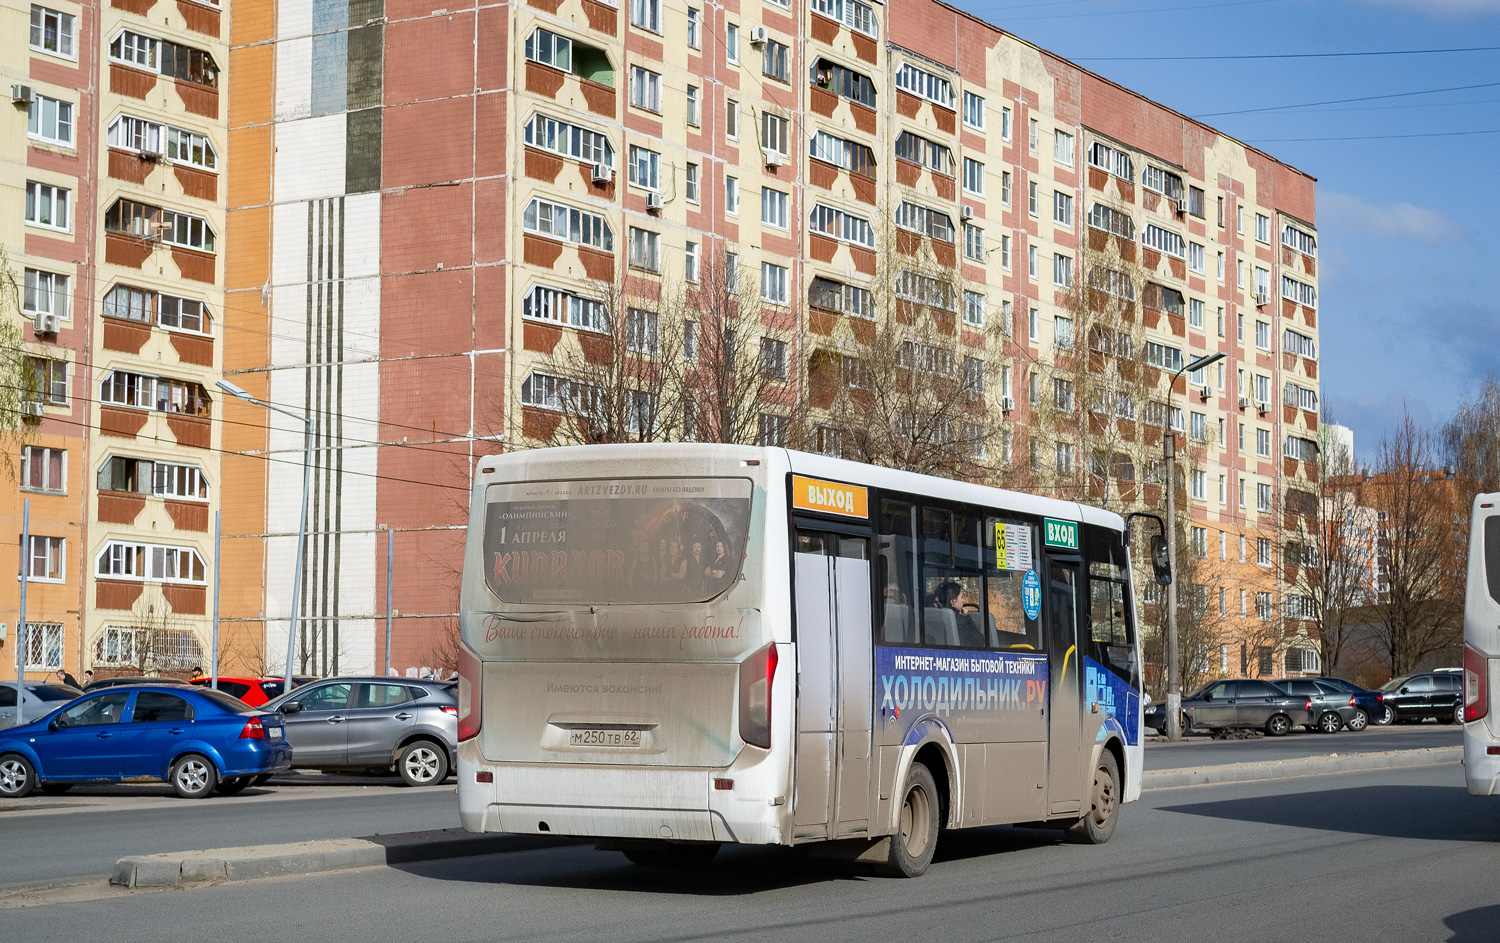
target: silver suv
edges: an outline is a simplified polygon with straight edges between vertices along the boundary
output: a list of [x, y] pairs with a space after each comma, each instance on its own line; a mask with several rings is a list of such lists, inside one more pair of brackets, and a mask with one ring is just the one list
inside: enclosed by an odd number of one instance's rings
[[260, 710], [281, 712], [285, 719], [285, 737], [293, 748], [292, 767], [325, 770], [384, 768], [398, 772], [409, 786], [441, 784], [455, 765], [457, 715], [456, 682], [377, 677], [334, 677], [310, 682], [266, 703]]

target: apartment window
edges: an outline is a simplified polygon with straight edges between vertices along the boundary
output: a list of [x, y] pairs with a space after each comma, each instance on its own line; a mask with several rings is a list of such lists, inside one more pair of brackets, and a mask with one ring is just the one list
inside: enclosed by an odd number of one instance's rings
[[1003, 141], [1007, 142], [1011, 141], [1012, 109], [1009, 107], [1002, 107], [1001, 112], [1001, 137]]
[[738, 65], [740, 60], [739, 51], [739, 28], [736, 24], [730, 23], [726, 25], [726, 41], [725, 45], [726, 55], [726, 60], [729, 64]]
[[1134, 239], [1135, 233], [1134, 222], [1128, 214], [1100, 203], [1095, 203], [1090, 208], [1088, 215], [1088, 225], [1092, 228], [1099, 229], [1127, 239]]
[[684, 325], [683, 340], [683, 353], [684, 363], [695, 364], [698, 358], [698, 342], [700, 325], [695, 321], [686, 321]]
[[809, 229], [813, 232], [824, 234], [833, 238], [870, 248], [875, 248], [875, 235], [873, 227], [867, 219], [823, 204], [815, 204], [809, 216]]
[[[1262, 566], [1268, 566], [1272, 565], [1272, 542], [1270, 538], [1260, 536], [1257, 540], [1257, 563]], [[1270, 485], [1263, 485], [1259, 486], [1269, 491]], [[1269, 498], [1266, 503], [1269, 504]]]
[[1205, 218], [1205, 192], [1200, 188], [1193, 186], [1188, 186], [1188, 210], [1190, 214], [1199, 218]]
[[1218, 283], [1222, 285], [1225, 284], [1226, 270], [1226, 257], [1223, 251], [1217, 252], [1217, 261], [1216, 270]]
[[764, 150], [778, 153], [784, 157], [790, 154], [789, 131], [789, 123], [787, 119], [780, 115], [767, 111], [762, 114], [762, 134], [761, 145]]
[[965, 191], [978, 195], [983, 195], [985, 191], [985, 169], [983, 163], [969, 158], [963, 158], [963, 186]]
[[686, 89], [686, 99], [687, 125], [694, 127], [699, 127], [701, 123], [700, 90], [698, 86], [688, 85]]
[[173, 583], [203, 583], [205, 568], [201, 558], [193, 548], [117, 541], [109, 541], [96, 557], [96, 575], [103, 578], [149, 580]]
[[1311, 234], [1306, 232], [1291, 224], [1286, 224], [1283, 229], [1281, 240], [1283, 245], [1301, 252], [1311, 257], [1316, 257], [1316, 238]]
[[895, 146], [896, 157], [931, 169], [946, 176], [952, 176], [954, 172], [954, 164], [951, 150], [947, 147], [908, 131], [903, 131], [898, 136]]
[[1282, 297], [1308, 307], [1316, 307], [1316, 291], [1314, 287], [1284, 275], [1282, 281]]
[[763, 44], [762, 57], [762, 69], [763, 75], [783, 83], [788, 83], [790, 78], [789, 64], [790, 60], [790, 50], [786, 44], [768, 38]]
[[809, 287], [808, 302], [810, 307], [828, 311], [839, 312], [866, 319], [874, 319], [873, 295], [866, 289], [821, 277], [815, 277]]
[[875, 174], [875, 160], [873, 150], [865, 145], [832, 135], [823, 131], [817, 131], [809, 143], [809, 157], [840, 167], [853, 173], [872, 178]]
[[689, 48], [696, 49], [701, 49], [701, 11], [697, 8], [689, 7], [686, 12], [686, 25], [687, 41]]
[[1196, 526], [1191, 527], [1191, 543], [1193, 555], [1198, 558], [1205, 558], [1207, 555], [1207, 528]]
[[963, 388], [972, 395], [982, 395], [986, 387], [985, 378], [985, 363], [982, 359], [965, 356], [963, 362]]
[[762, 447], [773, 447], [784, 448], [787, 444], [787, 422], [786, 417], [767, 413], [761, 413], [758, 418], [757, 444]]
[[1074, 199], [1072, 195], [1059, 191], [1054, 191], [1054, 222], [1068, 228], [1073, 228], [1073, 209]]
[[870, 5], [858, 0], [812, 0], [812, 10], [824, 16], [843, 23], [853, 29], [873, 38], [878, 38], [878, 30], [874, 10]]
[[788, 229], [788, 194], [769, 188], [762, 188], [761, 219], [763, 224], [783, 230]]
[[30, 48], [37, 51], [48, 53], [71, 59], [76, 58], [76, 45], [75, 17], [34, 4], [30, 8]]
[[1257, 320], [1255, 324], [1255, 343], [1257, 348], [1268, 351], [1271, 350], [1271, 327], [1269, 322], [1261, 321]]
[[528, 232], [609, 252], [613, 251], [612, 231], [603, 216], [538, 198], [534, 198], [523, 211], [523, 228]]
[[[1272, 486], [1267, 483], [1257, 483], [1257, 512], [1270, 512], [1272, 509]], [[1262, 539], [1266, 545], [1267, 551], [1267, 558], [1269, 553], [1269, 541]]]
[[1257, 404], [1264, 404], [1269, 408], [1270, 398], [1270, 381], [1269, 377], [1262, 375], [1256, 375], [1254, 379], [1254, 388], [1255, 400]]
[[1071, 257], [1060, 254], [1054, 254], [1054, 285], [1063, 288], [1071, 288], [1073, 284], [1073, 261]]
[[832, 93], [871, 108], [875, 107], [876, 95], [873, 81], [867, 76], [825, 59], [818, 59], [811, 70], [811, 83]]
[[1028, 402], [1032, 405], [1036, 405], [1039, 401], [1039, 388], [1040, 378], [1038, 373], [1034, 370], [1028, 373]]
[[[1194, 500], [1207, 500], [1207, 474], [1203, 471], [1193, 471], [1190, 476], [1191, 486], [1191, 495]], [[1198, 554], [1200, 556], [1205, 556], [1207, 552]]]
[[37, 94], [28, 107], [28, 137], [48, 143], [71, 147], [74, 139], [73, 107], [71, 103]]
[[175, 330], [197, 333], [209, 333], [209, 320], [206, 307], [201, 301], [160, 294], [158, 298], [158, 308], [157, 321], [161, 326]]
[[761, 299], [768, 303], [784, 306], [788, 304], [788, 269], [783, 266], [768, 262], [763, 262], [761, 270]]
[[[1274, 608], [1271, 592], [1256, 592], [1255, 597], [1256, 614], [1258, 620], [1264, 622], [1272, 621], [1274, 617]], [[1273, 656], [1269, 649], [1264, 649], [1261, 654], [1261, 674], [1267, 674], [1271, 672], [1266, 669], [1274, 667], [1268, 663], [1272, 661]]]
[[1181, 177], [1176, 174], [1154, 166], [1148, 165], [1142, 171], [1142, 185], [1145, 189], [1160, 193], [1172, 199], [1180, 198], [1183, 193], [1183, 183]]
[[1198, 442], [1206, 442], [1207, 438], [1207, 418], [1204, 413], [1193, 411], [1190, 416], [1190, 423], [1189, 430], [1192, 440]]
[[523, 297], [523, 317], [593, 330], [605, 330], [608, 325], [608, 309], [602, 302], [587, 298], [568, 291], [543, 285], [535, 285]]
[[724, 260], [726, 293], [731, 295], [740, 293], [740, 270], [738, 253], [726, 251]]
[[1000, 238], [1000, 251], [1002, 268], [1006, 271], [1010, 271], [1011, 267], [1011, 249], [1012, 239], [1009, 234], [1002, 234]]
[[1028, 211], [1030, 216], [1035, 217], [1039, 217], [1039, 184], [1035, 181], [1028, 182]]
[[700, 203], [700, 164], [688, 162], [685, 168], [685, 197], [688, 203], [696, 204]]
[[1183, 355], [1179, 348], [1148, 340], [1146, 344], [1146, 359], [1148, 364], [1168, 370], [1175, 371], [1183, 366]]
[[525, 144], [590, 164], [600, 164], [610, 167], [614, 166], [613, 147], [605, 134], [539, 113], [531, 118], [524, 127]]
[[785, 341], [763, 337], [761, 340], [760, 357], [761, 372], [763, 376], [779, 379], [787, 379], [787, 346]]
[[26, 315], [51, 314], [66, 320], [70, 314], [70, 276], [27, 268], [24, 272], [23, 303], [22, 308]]
[[985, 298], [981, 293], [965, 290], [964, 295], [964, 323], [973, 326], [983, 326], [985, 319]]
[[955, 235], [951, 217], [937, 210], [909, 201], [902, 201], [898, 206], [895, 216], [896, 225], [900, 228], [924, 234], [946, 243], [954, 243]]
[[1225, 312], [1223, 306], [1218, 306], [1216, 316], [1216, 326], [1218, 336], [1223, 337], [1225, 334]]
[[1256, 448], [1257, 456], [1263, 458], [1271, 458], [1271, 432], [1266, 429], [1256, 429]]
[[1066, 350], [1073, 349], [1075, 342], [1074, 320], [1070, 317], [1058, 316], [1054, 318], [1054, 346], [1059, 349]]
[[628, 351], [648, 357], [654, 356], [659, 351], [659, 320], [658, 313], [632, 308], [627, 311], [625, 326], [625, 346]]
[[1034, 307], [1029, 308], [1028, 323], [1028, 336], [1031, 341], [1036, 342], [1039, 337], [1039, 310]]
[[1284, 330], [1283, 341], [1283, 351], [1302, 357], [1315, 360], [1317, 356], [1316, 344], [1313, 338], [1288, 328]]
[[908, 271], [903, 271], [898, 274], [896, 281], [896, 294], [900, 299], [938, 308], [948, 311], [957, 311], [957, 298], [951, 285], [934, 277]]
[[1194, 328], [1201, 330], [1204, 326], [1204, 320], [1205, 306], [1203, 301], [1199, 299], [1190, 299], [1189, 304], [1189, 325]]
[[163, 243], [210, 252], [215, 250], [215, 237], [206, 220], [189, 214], [166, 210], [162, 210], [161, 215], [162, 224], [160, 234]]
[[632, 185], [654, 191], [660, 191], [660, 154], [650, 149], [632, 145], [629, 149], [629, 180]]
[[162, 497], [196, 500], [206, 500], [208, 496], [207, 482], [200, 469], [194, 465], [159, 462], [142, 462], [151, 468], [151, 492]]
[[1055, 443], [1055, 472], [1060, 475], [1072, 475], [1074, 467], [1075, 446], [1069, 443]]
[[70, 206], [71, 192], [66, 188], [28, 180], [26, 184], [25, 207], [25, 221], [33, 225], [65, 232], [70, 231]]
[[739, 182], [737, 178], [732, 176], [725, 176], [725, 210], [727, 215], [738, 216], [739, 212]]
[[28, 622], [25, 626], [27, 648], [26, 657], [26, 671], [44, 671], [61, 669], [63, 665], [64, 629], [60, 623], [33, 623]]
[[726, 101], [726, 137], [730, 140], [738, 140], [739, 132], [739, 102], [735, 99], [729, 97]]
[[159, 44], [158, 40], [125, 29], [110, 43], [110, 55], [111, 59], [152, 71], [157, 71]]
[[632, 66], [630, 73], [630, 105], [655, 113], [661, 113], [661, 76], [657, 73], [638, 66]]
[[1039, 126], [1036, 118], [1029, 119], [1028, 148], [1030, 152], [1034, 154], [1038, 152], [1039, 148]]
[[951, 82], [928, 70], [920, 68], [910, 63], [903, 63], [897, 71], [895, 82], [896, 87], [950, 110], [954, 107], [954, 94]]
[[698, 249], [698, 243], [688, 240], [685, 245], [684, 258], [684, 279], [691, 283], [699, 282]]
[[67, 361], [27, 355], [24, 361], [25, 381], [26, 387], [22, 395], [27, 402], [43, 402], [54, 405], [66, 405], [68, 401], [67, 378]]
[[1236, 282], [1237, 288], [1243, 290], [1246, 285], [1246, 262], [1242, 259], [1236, 260]]
[[[1247, 539], [1244, 535], [1240, 535], [1238, 539], [1239, 548], [1238, 559], [1241, 564], [1246, 563], [1246, 557]], [[1243, 485], [1243, 479], [1240, 484]], [[1240, 505], [1243, 506], [1243, 500]], [[1243, 615], [1243, 607], [1242, 612]]]
[[1244, 234], [1244, 206], [1236, 206], [1235, 210], [1236, 216], [1236, 231], [1239, 236]]
[[63, 493], [66, 488], [66, 450], [25, 445], [22, 449], [20, 488], [25, 491]]
[[1256, 297], [1257, 304], [1261, 303], [1261, 299], [1270, 300], [1270, 272], [1266, 269], [1257, 266], [1254, 270], [1253, 291]]
[[965, 91], [963, 97], [963, 121], [966, 126], [981, 132], [985, 130], [985, 102], [984, 98], [971, 92]]
[[1028, 245], [1028, 274], [1030, 279], [1036, 280], [1038, 276], [1038, 247], [1034, 245]]
[[1003, 206], [1007, 207], [1011, 206], [1012, 175], [1010, 171], [1001, 171], [1001, 201]]
[[1259, 242], [1269, 244], [1271, 240], [1271, 222], [1269, 217], [1259, 213], [1255, 213], [1255, 239]]
[[1087, 158], [1090, 165], [1107, 171], [1117, 177], [1127, 180], [1134, 180], [1132, 159], [1123, 151], [1099, 142], [1094, 142], [1089, 148]]
[[630, 267], [652, 272], [660, 272], [660, 234], [652, 231], [631, 227], [629, 234], [629, 249], [628, 260]]
[[[1218, 543], [1219, 547], [1219, 557], [1220, 561], [1227, 561], [1228, 535], [1226, 531], [1220, 531]], [[1223, 476], [1221, 476], [1220, 501], [1223, 502], [1223, 487], [1222, 489]], [[1223, 597], [1223, 592], [1221, 589], [1221, 601]]]
[[1060, 378], [1054, 378], [1053, 382], [1054, 392], [1054, 400], [1053, 405], [1056, 410], [1066, 413], [1071, 413], [1074, 408], [1075, 399], [1074, 394], [1074, 384], [1070, 381]]
[[1168, 255], [1181, 259], [1186, 258], [1186, 242], [1183, 237], [1176, 233], [1153, 224], [1148, 224], [1143, 231], [1141, 239], [1143, 245], [1156, 249]]
[[1284, 441], [1283, 454], [1286, 458], [1308, 462], [1313, 462], [1317, 460], [1318, 450], [1318, 444], [1312, 440], [1296, 436], [1288, 435]]
[[1070, 167], [1074, 165], [1074, 135], [1061, 131], [1054, 131], [1054, 162], [1066, 165]]
[[29, 536], [30, 546], [24, 556], [26, 563], [26, 574], [29, 580], [52, 582], [64, 582], [65, 539], [60, 537], [41, 536], [33, 534]]
[[985, 252], [984, 229], [969, 223], [964, 223], [964, 236], [965, 256], [970, 259], [979, 262], [985, 261]]
[[1200, 275], [1205, 273], [1205, 258], [1206, 254], [1204, 245], [1194, 243], [1190, 243], [1188, 249], [1188, 266], [1190, 271]]
[[[1237, 341], [1243, 345], [1245, 338], [1245, 329], [1244, 331], [1245, 318], [1243, 314], [1236, 315], [1236, 331]], [[1243, 371], [1240, 372], [1243, 376]]]
[[658, 33], [662, 31], [661, 25], [662, 7], [661, 0], [631, 0], [630, 9], [632, 25]]

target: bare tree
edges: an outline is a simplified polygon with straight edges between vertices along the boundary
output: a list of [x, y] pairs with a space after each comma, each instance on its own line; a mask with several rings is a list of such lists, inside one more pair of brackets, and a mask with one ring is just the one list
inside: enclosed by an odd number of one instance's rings
[[1445, 463], [1469, 485], [1472, 493], [1500, 491], [1500, 377], [1492, 374], [1483, 381], [1477, 394], [1464, 400], [1452, 418], [1442, 427], [1439, 437]]
[[17, 473], [17, 460], [23, 446], [30, 442], [36, 420], [23, 412], [23, 404], [40, 401], [42, 392], [32, 371], [28, 366], [27, 353], [23, 346], [22, 311], [22, 287], [4, 246], [0, 246], [0, 467], [13, 482]]

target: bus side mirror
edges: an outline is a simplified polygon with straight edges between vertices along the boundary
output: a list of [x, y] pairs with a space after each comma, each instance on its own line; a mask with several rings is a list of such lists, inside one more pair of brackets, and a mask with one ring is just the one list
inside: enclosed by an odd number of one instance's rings
[[1151, 556], [1155, 580], [1161, 586], [1171, 585], [1172, 577], [1169, 555], [1166, 541], [1162, 535], [1158, 534], [1152, 536], [1150, 540]]

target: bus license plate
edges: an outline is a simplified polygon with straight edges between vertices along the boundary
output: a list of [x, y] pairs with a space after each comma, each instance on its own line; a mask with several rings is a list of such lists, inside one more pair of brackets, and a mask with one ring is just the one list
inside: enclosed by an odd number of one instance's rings
[[569, 731], [570, 735], [569, 744], [576, 747], [628, 748], [639, 748], [642, 744], [642, 731], [638, 729], [598, 728], [574, 728]]

